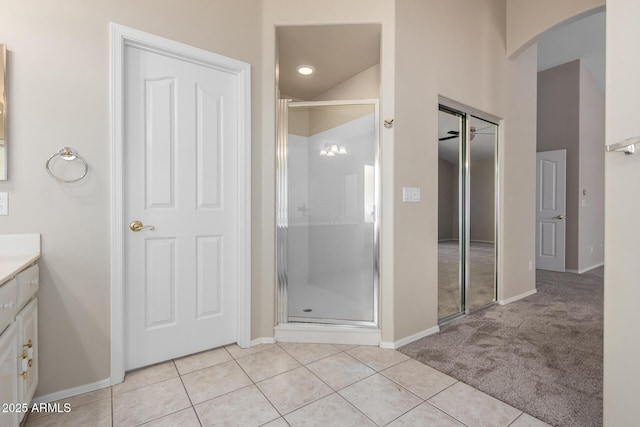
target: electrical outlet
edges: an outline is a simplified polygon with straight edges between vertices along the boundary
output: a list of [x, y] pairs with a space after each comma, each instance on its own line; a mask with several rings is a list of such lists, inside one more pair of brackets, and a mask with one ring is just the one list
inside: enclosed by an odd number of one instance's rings
[[0, 215], [8, 215], [8, 193], [6, 192], [0, 192]]
[[529, 261], [528, 267], [529, 271], [532, 271], [533, 269], [533, 261]]

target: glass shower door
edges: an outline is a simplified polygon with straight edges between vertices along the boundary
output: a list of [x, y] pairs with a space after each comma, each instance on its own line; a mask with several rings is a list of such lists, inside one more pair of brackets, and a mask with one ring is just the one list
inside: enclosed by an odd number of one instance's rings
[[292, 103], [288, 111], [287, 196], [286, 278], [287, 322], [300, 322], [355, 324], [377, 324], [377, 262], [376, 179], [377, 126], [376, 103]]

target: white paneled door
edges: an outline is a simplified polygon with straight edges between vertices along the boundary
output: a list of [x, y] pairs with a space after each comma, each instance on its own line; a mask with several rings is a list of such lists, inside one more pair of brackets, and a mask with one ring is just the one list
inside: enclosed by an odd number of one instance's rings
[[124, 55], [124, 149], [124, 208], [125, 234], [124, 297], [125, 369], [128, 370], [237, 341], [238, 228], [238, 166], [239, 110], [238, 75], [149, 49], [126, 45]]
[[546, 270], [565, 272], [566, 204], [566, 150], [555, 150], [537, 153], [537, 180], [536, 203], [536, 268]]

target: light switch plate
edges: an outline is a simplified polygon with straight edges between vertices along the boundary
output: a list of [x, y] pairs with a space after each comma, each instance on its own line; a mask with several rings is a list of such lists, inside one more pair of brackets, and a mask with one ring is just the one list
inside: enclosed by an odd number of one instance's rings
[[407, 187], [403, 187], [403, 202], [409, 202], [416, 203], [421, 201], [421, 189], [419, 188]]
[[4, 215], [4, 216], [8, 215], [8, 193], [6, 192], [0, 192], [0, 215]]

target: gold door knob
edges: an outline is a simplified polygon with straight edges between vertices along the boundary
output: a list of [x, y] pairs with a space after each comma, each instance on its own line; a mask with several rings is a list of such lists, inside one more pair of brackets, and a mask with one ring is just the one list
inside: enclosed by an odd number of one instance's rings
[[26, 380], [28, 376], [28, 371], [24, 371], [19, 375], [22, 376], [23, 379]]
[[566, 216], [565, 216], [561, 214], [553, 218], [554, 219], [563, 220], [561, 219], [566, 219]]
[[131, 231], [136, 232], [146, 229], [154, 230], [156, 228], [152, 225], [145, 225], [140, 221], [136, 220], [136, 221], [131, 222], [129, 227]]

